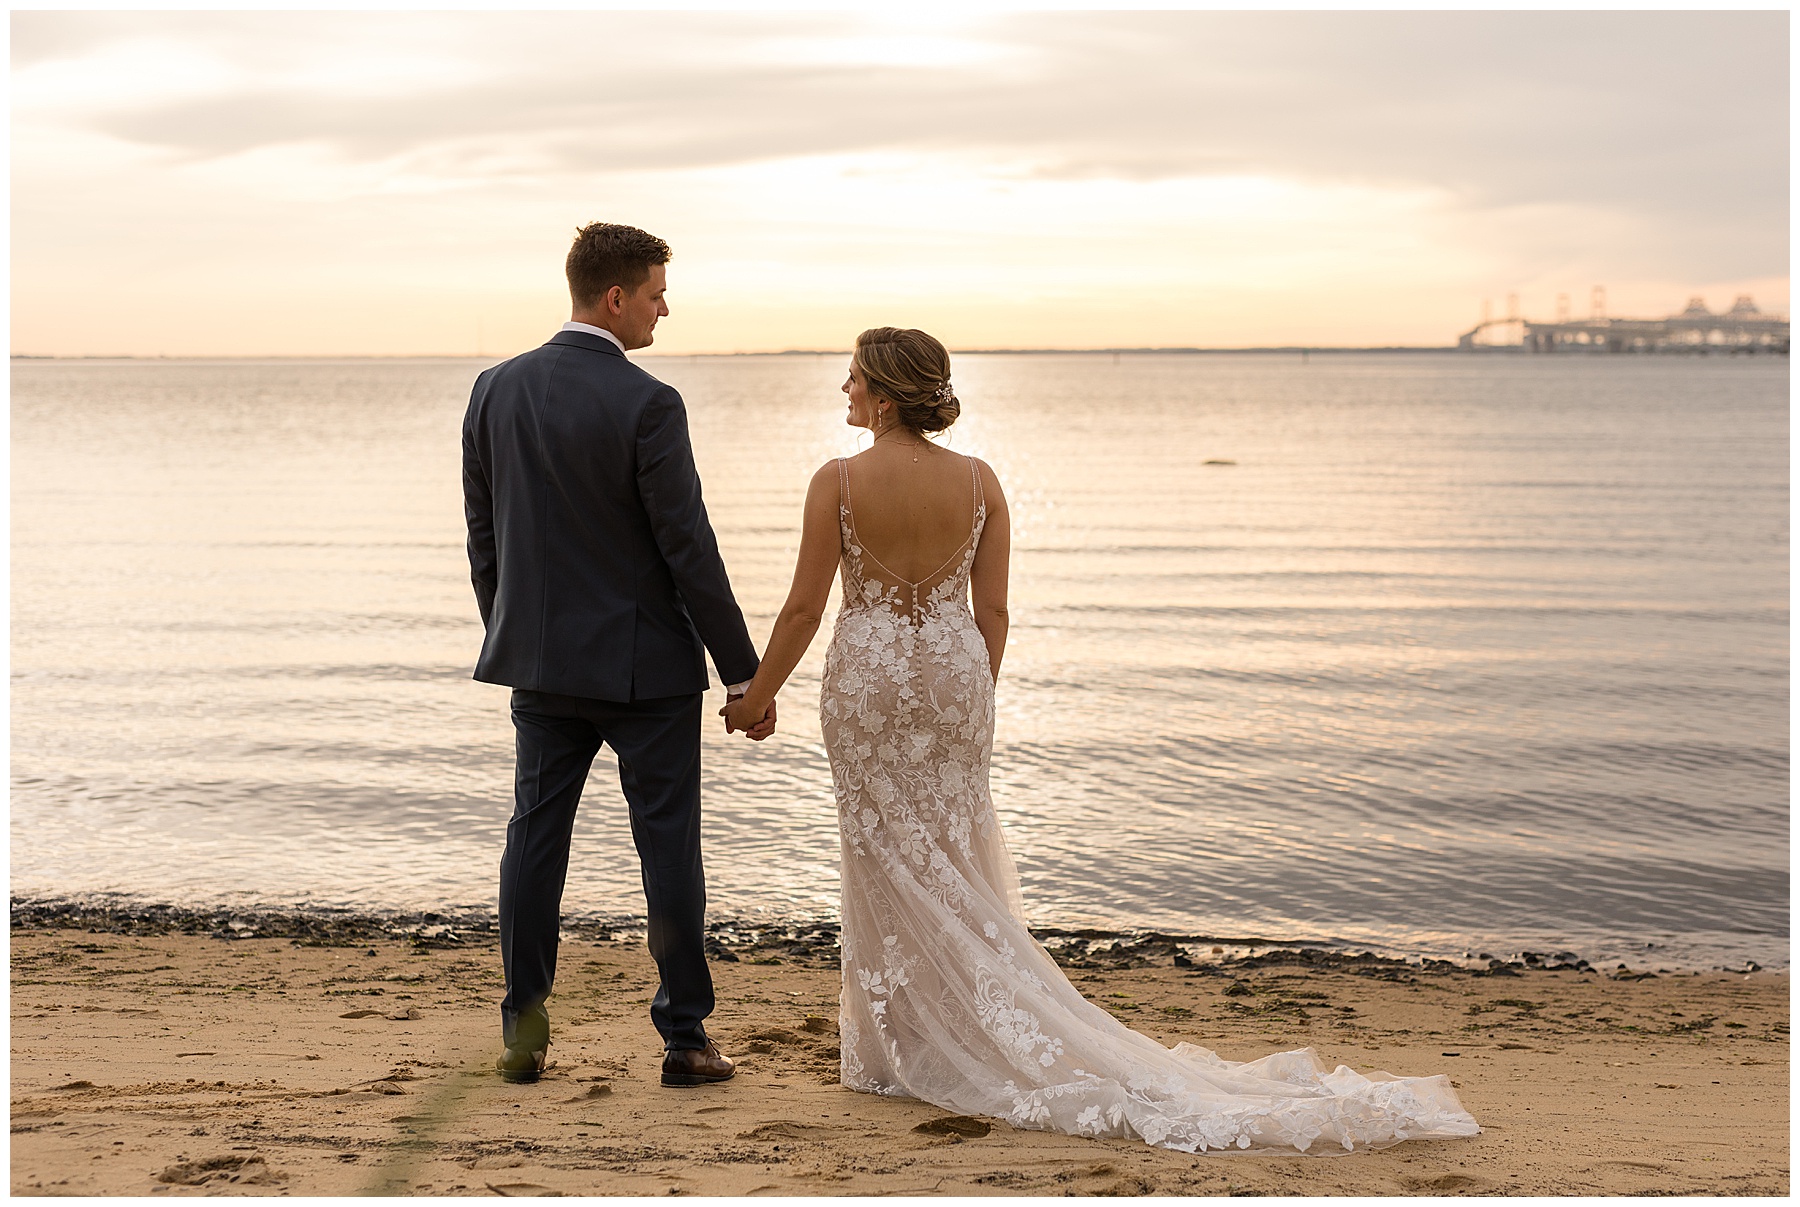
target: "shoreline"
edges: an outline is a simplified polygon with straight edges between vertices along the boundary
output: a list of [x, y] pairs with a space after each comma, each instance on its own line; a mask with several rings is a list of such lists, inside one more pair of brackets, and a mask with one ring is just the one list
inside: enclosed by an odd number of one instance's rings
[[[1043, 926], [1028, 929], [1066, 967], [1142, 967], [1146, 961], [1174, 961], [1177, 967], [1240, 966], [1268, 960], [1312, 968], [1420, 969], [1500, 976], [1562, 969], [1611, 977], [1681, 975], [1698, 971], [1735, 973], [1788, 972], [1785, 966], [1768, 968], [1754, 961], [1669, 967], [1667, 960], [1613, 961], [1608, 969], [1574, 951], [1467, 952], [1460, 957], [1385, 954], [1369, 946], [1320, 940], [1176, 933], [1152, 929]], [[182, 934], [226, 939], [282, 938], [322, 945], [350, 945], [375, 939], [398, 939], [430, 947], [497, 941], [497, 916], [491, 912], [373, 911], [328, 907], [189, 907], [125, 900], [13, 897], [11, 901], [11, 930], [78, 929], [93, 933], [150, 936]], [[834, 920], [723, 919], [708, 922], [707, 954], [722, 961], [785, 954], [836, 958], [838, 923]], [[561, 929], [566, 940], [593, 941], [644, 938], [644, 919], [630, 916], [609, 918], [565, 917]]]
[[12, 1191], [16, 1194], [240, 1194], [999, 1195], [1785, 1194], [1788, 1189], [1788, 976], [1784, 973], [1599, 974], [1595, 971], [1427, 966], [1322, 952], [1277, 951], [1196, 963], [1175, 945], [1120, 941], [1055, 952], [1076, 987], [1127, 1025], [1166, 1045], [1192, 1041], [1234, 1061], [1307, 1046], [1328, 1063], [1406, 1075], [1447, 1074], [1483, 1131], [1473, 1138], [1415, 1141], [1352, 1156], [1185, 1154], [1130, 1141], [1017, 1130], [1000, 1120], [956, 1118], [923, 1102], [855, 1093], [838, 1084], [836, 944], [774, 935], [712, 953], [718, 1005], [707, 1026], [741, 1070], [724, 1084], [672, 1091], [656, 1083], [661, 1047], [646, 1015], [656, 973], [640, 939], [570, 936], [564, 943], [552, 1011], [554, 1067], [537, 1086], [507, 1086], [496, 1075], [500, 957], [495, 935], [247, 937], [42, 925], [12, 928]]

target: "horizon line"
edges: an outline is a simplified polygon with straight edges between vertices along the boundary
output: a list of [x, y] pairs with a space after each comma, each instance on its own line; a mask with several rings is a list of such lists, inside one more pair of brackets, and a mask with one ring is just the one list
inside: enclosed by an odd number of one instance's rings
[[[1417, 353], [1461, 351], [1455, 344], [1438, 345], [1294, 345], [1222, 347], [1183, 346], [1133, 346], [1078, 348], [1022, 347], [948, 349], [952, 355], [1069, 355], [1319, 353]], [[305, 353], [185, 354], [38, 354], [14, 352], [8, 355], [12, 361], [79, 361], [102, 360], [150, 361], [355, 360], [506, 360], [532, 348], [512, 353]], [[649, 357], [714, 357], [850, 355], [852, 348], [830, 349], [795, 348], [770, 351], [657, 352], [639, 349], [632, 352]]]

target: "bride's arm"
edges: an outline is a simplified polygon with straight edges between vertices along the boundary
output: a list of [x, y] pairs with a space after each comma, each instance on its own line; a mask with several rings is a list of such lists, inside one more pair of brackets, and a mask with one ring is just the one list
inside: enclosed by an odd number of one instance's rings
[[1010, 548], [1010, 523], [1008, 509], [997, 475], [983, 462], [977, 460], [988, 514], [971, 571], [971, 593], [974, 618], [988, 651], [991, 672], [997, 684], [1008, 631], [1007, 595]]
[[761, 719], [809, 646], [818, 629], [840, 559], [841, 543], [838, 517], [839, 475], [834, 461], [819, 470], [810, 483], [805, 504], [801, 542], [789, 596], [780, 611], [756, 673], [741, 699], [726, 708], [727, 728], [744, 730]]

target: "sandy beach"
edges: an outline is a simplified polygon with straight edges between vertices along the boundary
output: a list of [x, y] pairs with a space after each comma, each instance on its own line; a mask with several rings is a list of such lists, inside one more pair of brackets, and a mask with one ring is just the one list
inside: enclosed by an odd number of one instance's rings
[[483, 936], [284, 935], [228, 939], [171, 928], [88, 929], [19, 918], [12, 929], [12, 1192], [16, 1194], [981, 1195], [1784, 1194], [1788, 1193], [1788, 976], [1782, 972], [1670, 974], [1499, 966], [1489, 971], [1277, 952], [1260, 958], [1188, 957], [1155, 940], [1064, 958], [1082, 991], [1160, 1042], [1196, 1041], [1233, 1060], [1310, 1045], [1329, 1063], [1406, 1074], [1449, 1073], [1484, 1134], [1340, 1157], [1187, 1155], [1139, 1144], [1015, 1130], [1000, 1121], [952, 1118], [924, 1103], [854, 1094], [837, 1084], [835, 960], [824, 944], [768, 942], [717, 948], [714, 1034], [741, 1063], [739, 1077], [723, 1085], [677, 1090], [656, 1083], [660, 1048], [645, 1011], [656, 979], [641, 940], [587, 932], [566, 940], [553, 1010], [555, 1068], [536, 1086], [506, 1086], [494, 1072], [500, 975], [498, 946]]

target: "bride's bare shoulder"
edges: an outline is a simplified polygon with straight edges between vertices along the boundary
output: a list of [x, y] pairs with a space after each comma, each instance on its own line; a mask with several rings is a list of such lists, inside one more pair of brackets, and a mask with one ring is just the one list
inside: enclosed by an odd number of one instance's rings
[[840, 480], [840, 459], [835, 458], [824, 463], [812, 476], [809, 483], [809, 494], [820, 492], [829, 486], [831, 493], [836, 494]]

